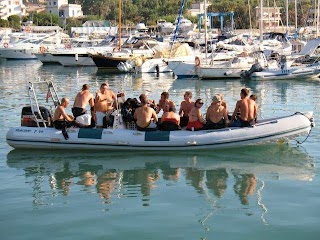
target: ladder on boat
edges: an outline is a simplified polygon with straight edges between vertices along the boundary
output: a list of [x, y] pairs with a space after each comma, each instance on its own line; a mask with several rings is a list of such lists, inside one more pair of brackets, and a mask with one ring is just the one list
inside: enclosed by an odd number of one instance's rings
[[42, 88], [44, 84], [47, 88], [47, 92], [46, 99], [47, 103], [50, 97], [51, 98], [55, 107], [56, 107], [61, 104], [60, 103], [59, 97], [53, 84], [51, 81], [40, 81], [38, 82], [29, 82], [28, 93], [29, 98], [30, 102], [31, 112], [32, 110], [33, 119], [36, 123], [38, 127], [44, 127], [46, 128], [48, 126], [49, 122], [43, 118], [38, 101], [37, 94], [36, 96], [35, 86], [37, 85]]

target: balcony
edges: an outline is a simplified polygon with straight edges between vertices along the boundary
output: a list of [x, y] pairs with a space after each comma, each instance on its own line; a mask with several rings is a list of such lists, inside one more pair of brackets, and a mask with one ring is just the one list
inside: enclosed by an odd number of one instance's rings
[[0, 9], [6, 8], [7, 6], [8, 5], [2, 4], [0, 2]]

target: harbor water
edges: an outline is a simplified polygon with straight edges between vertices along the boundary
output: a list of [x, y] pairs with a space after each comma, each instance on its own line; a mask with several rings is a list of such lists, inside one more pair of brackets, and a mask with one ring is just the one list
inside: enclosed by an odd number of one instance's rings
[[[245, 239], [273, 239], [308, 240], [319, 239], [320, 207], [320, 141], [319, 132], [320, 78], [279, 81], [252, 81], [236, 79], [207, 81], [176, 79], [170, 74], [151, 75], [110, 74], [94, 67], [70, 68], [57, 65], [44, 65], [33, 61], [0, 61], [0, 196], [0, 235], [2, 240], [65, 239]], [[110, 88], [116, 92], [124, 92], [127, 97], [137, 97], [144, 92], [152, 99], [159, 101], [161, 92], [168, 91], [178, 110], [185, 91], [192, 91], [193, 99], [202, 98], [204, 102], [203, 113], [210, 104], [210, 100], [214, 94], [222, 92], [231, 112], [240, 96], [240, 90], [245, 87], [258, 96], [259, 118], [282, 116], [300, 112], [313, 111], [316, 125], [304, 143], [297, 144], [304, 141], [307, 135], [299, 137], [288, 142], [211, 151], [181, 151], [173, 152], [164, 150], [151, 152], [93, 151], [14, 150], [5, 142], [5, 135], [9, 128], [21, 125], [21, 108], [29, 103], [27, 91], [29, 81], [51, 80], [56, 87], [60, 98], [66, 96], [72, 100], [85, 82], [90, 84], [92, 93], [98, 90], [101, 83], [108, 81]], [[40, 89], [39, 101], [46, 105], [46, 89]]]

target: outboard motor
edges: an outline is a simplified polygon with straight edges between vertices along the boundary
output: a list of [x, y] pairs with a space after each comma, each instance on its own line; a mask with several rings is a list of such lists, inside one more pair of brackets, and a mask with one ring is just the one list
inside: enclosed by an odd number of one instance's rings
[[117, 66], [118, 69], [123, 72], [130, 72], [128, 71], [132, 70], [133, 67], [130, 63], [126, 62], [120, 62]]
[[243, 71], [242, 71], [240, 75], [241, 77], [242, 78], [246, 79], [250, 78], [251, 74], [255, 72], [261, 72], [263, 69], [260, 63], [256, 63], [254, 64], [253, 64], [249, 70]]
[[[26, 106], [22, 108], [21, 117], [21, 126], [34, 127], [38, 127], [37, 122], [31, 108], [31, 106]], [[34, 109], [33, 109], [36, 116], [37, 120], [41, 120], [41, 116], [45, 122], [47, 127], [51, 127], [52, 125], [51, 120], [52, 120], [50, 112], [48, 109], [42, 106], [39, 106], [39, 108], [41, 115], [37, 112], [37, 110], [34, 106]], [[43, 122], [39, 122], [39, 125], [40, 127], [44, 127], [44, 123]]]

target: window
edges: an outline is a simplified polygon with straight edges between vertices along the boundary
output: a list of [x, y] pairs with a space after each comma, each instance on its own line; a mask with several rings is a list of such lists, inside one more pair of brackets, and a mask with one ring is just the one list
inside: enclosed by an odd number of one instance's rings
[[53, 2], [53, 5], [56, 5], [56, 2]]

